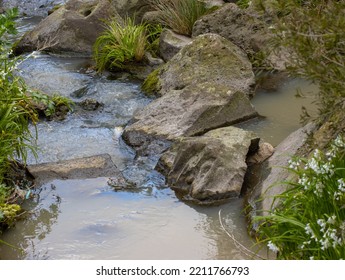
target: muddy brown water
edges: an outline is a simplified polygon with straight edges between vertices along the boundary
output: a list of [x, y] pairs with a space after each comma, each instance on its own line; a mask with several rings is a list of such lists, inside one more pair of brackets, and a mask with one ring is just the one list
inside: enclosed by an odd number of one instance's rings
[[[251, 259], [228, 235], [232, 235], [236, 240], [248, 248], [257, 251], [253, 241], [248, 235], [245, 217], [243, 213], [243, 198], [237, 198], [222, 206], [202, 207], [187, 204], [178, 200], [173, 191], [166, 186], [163, 177], [152, 169], [154, 161], [150, 160], [139, 162], [135, 160], [133, 151], [121, 141], [121, 133], [124, 126], [130, 119], [132, 114], [150, 102], [141, 92], [138, 84], [129, 80], [111, 80], [81, 71], [85, 64], [85, 60], [77, 58], [55, 57], [38, 53], [34, 53], [20, 65], [19, 73], [30, 86], [52, 94], [57, 93], [71, 97], [76, 103], [86, 98], [94, 98], [106, 104], [103, 109], [95, 112], [73, 112], [66, 120], [58, 122], [42, 122], [38, 128], [39, 163], [93, 155], [101, 153], [108, 153], [127, 179], [134, 182], [139, 186], [136, 192], [116, 191], [107, 185], [108, 178], [99, 178], [79, 180], [54, 180], [36, 188], [31, 199], [27, 200], [23, 206], [27, 212], [26, 217], [4, 233], [0, 238], [12, 246], [0, 244], [0, 259], [176, 259]], [[300, 80], [288, 80], [275, 92], [258, 92], [252, 101], [258, 112], [265, 117], [249, 121], [238, 126], [254, 131], [271, 144], [277, 145], [289, 134], [300, 127], [300, 115], [302, 106], [315, 110], [312, 103], [317, 87]], [[307, 98], [295, 98], [297, 88], [301, 89]], [[29, 155], [29, 163], [33, 164], [37, 161]], [[265, 249], [259, 253], [265, 257]]]

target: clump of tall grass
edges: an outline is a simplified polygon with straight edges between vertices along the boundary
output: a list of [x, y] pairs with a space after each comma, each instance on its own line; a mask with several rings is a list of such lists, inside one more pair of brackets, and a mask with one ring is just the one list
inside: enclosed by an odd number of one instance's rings
[[8, 41], [8, 36], [15, 33], [14, 20], [16, 16], [16, 10], [11, 10], [4, 14], [0, 15], [0, 21], [1, 25], [0, 30], [0, 112], [0, 184], [2, 183], [10, 165], [10, 161], [14, 161], [17, 156], [25, 162], [27, 155], [27, 149], [33, 149], [28, 144], [32, 138], [29, 128], [29, 123], [31, 120], [34, 124], [37, 120], [37, 113], [33, 110], [30, 99], [27, 95], [27, 90], [23, 81], [19, 78], [13, 75], [16, 65], [16, 60], [8, 58], [11, 53]]
[[195, 22], [202, 16], [209, 12], [209, 10], [206, 6], [205, 3], [197, 0], [151, 0], [151, 5], [155, 10], [159, 12], [157, 20], [164, 26], [165, 26], [180, 34], [190, 36], [192, 33], [193, 26]]
[[[20, 206], [9, 200], [14, 190], [13, 185], [7, 177], [11, 164], [19, 158], [25, 163], [27, 156], [27, 150], [30, 149], [35, 153], [35, 149], [30, 144], [32, 137], [29, 127], [29, 122], [36, 123], [38, 117], [32, 106], [32, 102], [25, 84], [20, 78], [14, 76], [17, 59], [10, 58], [11, 52], [10, 36], [16, 33], [14, 20], [17, 15], [17, 9], [8, 10], [5, 14], [0, 14], [0, 234], [2, 228], [8, 226], [14, 222], [17, 217], [18, 212], [21, 210]], [[4, 243], [0, 239], [0, 243]]]
[[136, 62], [141, 62], [144, 58], [145, 52], [151, 48], [150, 40], [160, 31], [147, 24], [136, 24], [133, 18], [128, 17], [122, 22], [114, 18], [107, 23], [106, 29], [100, 37], [98, 37], [94, 45], [94, 57], [98, 71], [101, 71], [105, 69], [123, 68], [127, 63]]
[[328, 151], [324, 153], [316, 149], [313, 156], [309, 159], [294, 159], [290, 161], [289, 170], [297, 175], [298, 179], [296, 182], [286, 182], [292, 187], [275, 198], [280, 202], [280, 206], [275, 209], [266, 216], [261, 216], [256, 218], [260, 223], [259, 231], [262, 241], [268, 242], [268, 247], [273, 251], [277, 253], [278, 258], [283, 259], [345, 259], [345, 142], [343, 137], [339, 136], [331, 145]]

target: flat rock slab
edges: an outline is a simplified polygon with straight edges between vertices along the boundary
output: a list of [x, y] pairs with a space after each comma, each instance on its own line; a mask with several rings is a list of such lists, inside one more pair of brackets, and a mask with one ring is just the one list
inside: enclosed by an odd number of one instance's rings
[[173, 91], [157, 99], [135, 115], [133, 119], [134, 123], [126, 128], [123, 135], [124, 140], [131, 146], [140, 150], [144, 150], [149, 146], [151, 142], [158, 139], [163, 140], [173, 141], [182, 136], [191, 136], [200, 135], [212, 129], [237, 123], [257, 116], [257, 113], [247, 97], [242, 91], [231, 91], [228, 87], [211, 83], [205, 83]]
[[34, 176], [37, 181], [41, 182], [45, 182], [56, 179], [81, 179], [103, 177], [113, 177], [120, 178], [119, 181], [123, 180], [124, 184], [126, 181], [111, 159], [110, 155], [106, 154], [102, 155], [92, 156], [78, 159], [68, 160], [50, 163], [46, 163], [28, 166], [28, 171]]
[[163, 155], [162, 159], [165, 163], [157, 165], [162, 169], [167, 168], [163, 173], [167, 174], [168, 185], [184, 200], [192, 201], [198, 204], [212, 204], [224, 202], [230, 198], [239, 197], [242, 187], [247, 168], [246, 160], [248, 153], [254, 153], [258, 148], [259, 138], [253, 133], [234, 127], [227, 127], [213, 130], [200, 137], [184, 137], [179, 142], [174, 144], [168, 152], [168, 156]]

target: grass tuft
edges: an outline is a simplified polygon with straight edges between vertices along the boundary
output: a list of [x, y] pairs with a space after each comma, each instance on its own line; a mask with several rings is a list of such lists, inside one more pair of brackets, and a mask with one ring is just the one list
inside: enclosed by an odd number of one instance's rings
[[151, 0], [151, 4], [153, 8], [159, 12], [158, 21], [163, 25], [171, 29], [175, 32], [184, 35], [191, 36], [194, 23], [202, 16], [206, 14], [210, 11], [206, 6], [205, 3], [197, 0]]
[[123, 69], [127, 63], [136, 62], [141, 62], [144, 58], [145, 52], [152, 49], [151, 42], [156, 44], [157, 42], [155, 38], [161, 29], [155, 28], [148, 24], [142, 24], [136, 25], [134, 19], [127, 17], [121, 22], [115, 18], [108, 22], [106, 29], [100, 37], [99, 36], [94, 45], [94, 57], [98, 71], [109, 69], [111, 70], [116, 68]]

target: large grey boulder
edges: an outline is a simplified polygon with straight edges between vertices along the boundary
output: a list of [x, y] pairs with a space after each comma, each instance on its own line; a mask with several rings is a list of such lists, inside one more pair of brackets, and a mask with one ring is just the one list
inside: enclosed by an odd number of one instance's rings
[[259, 138], [252, 133], [235, 127], [226, 127], [210, 131], [201, 137], [184, 137], [178, 142], [174, 144], [168, 152], [170, 160], [170, 164], [166, 164], [168, 170], [162, 173], [167, 174], [168, 185], [176, 191], [177, 195], [181, 197], [185, 200], [191, 200], [200, 204], [206, 204], [219, 203], [230, 198], [238, 197], [240, 195], [247, 168], [246, 159], [248, 153], [255, 152], [258, 148]]
[[218, 34], [231, 41], [249, 55], [252, 56], [261, 51], [264, 50], [267, 45], [270, 38], [268, 30], [268, 26], [262, 18], [252, 9], [242, 9], [233, 3], [225, 4], [225, 5], [209, 15], [206, 15], [196, 21], [193, 28], [192, 37], [200, 36], [200, 34], [213, 33]]
[[42, 21], [31, 31], [24, 35], [14, 48], [14, 53], [19, 54], [30, 51], [43, 49], [52, 52], [71, 52], [89, 56], [92, 52], [92, 47], [96, 39], [104, 29], [104, 20], [114, 17], [120, 18], [111, 4], [108, 0], [88, 0], [84, 1], [78, 0], [70, 0], [63, 6], [47, 17]]
[[288, 185], [281, 182], [294, 179], [294, 175], [286, 169], [292, 156], [298, 155], [300, 149], [304, 147], [308, 139], [308, 136], [315, 127], [313, 124], [309, 124], [292, 133], [282, 142], [275, 148], [275, 152], [273, 154], [263, 165], [259, 171], [262, 177], [248, 198], [248, 201], [252, 209], [251, 216], [260, 215], [265, 215], [269, 211], [273, 210], [277, 205], [278, 201], [273, 198], [288, 189]]
[[283, 48], [272, 50], [270, 42], [274, 34], [270, 30], [270, 26], [272, 19], [263, 17], [252, 7], [253, 5], [246, 9], [242, 9], [233, 3], [227, 3], [214, 12], [204, 16], [195, 22], [192, 33], [192, 38], [201, 35], [201, 34], [212, 33], [218, 34], [229, 40], [242, 49], [252, 60], [277, 70], [284, 71], [290, 59], [290, 55], [288, 51]]
[[189, 86], [195, 86], [206, 82], [218, 85], [222, 85], [233, 91], [241, 91], [249, 95], [251, 91], [251, 87], [255, 82], [251, 64], [248, 59], [245, 53], [232, 43], [226, 39], [216, 34], [205, 34], [197, 37], [189, 44], [183, 48], [159, 71], [157, 88], [159, 91], [159, 95], [163, 95], [173, 90], [178, 90], [183, 89]]
[[[131, 146], [143, 152], [153, 142], [157, 140], [161, 142], [165, 140], [173, 141], [182, 136], [189, 136], [200, 135], [212, 129], [237, 123], [258, 116], [248, 98], [247, 94], [254, 78], [251, 65], [242, 52], [230, 42], [216, 34], [207, 34], [197, 38], [190, 44], [186, 46], [158, 71], [156, 85], [161, 96], [146, 107], [141, 111], [134, 115], [131, 125], [127, 126], [123, 135], [124, 140]], [[160, 144], [161, 147], [166, 147]]]
[[191, 136], [200, 135], [212, 129], [240, 122], [258, 115], [244, 93], [240, 91], [230, 91], [227, 86], [214, 84], [210, 82], [191, 86], [178, 90], [173, 90], [152, 102], [146, 107], [135, 115], [133, 119], [134, 123], [126, 127], [123, 136], [124, 140], [130, 145], [138, 150], [144, 150], [149, 146], [152, 141], [156, 139], [173, 141], [182, 136]]

